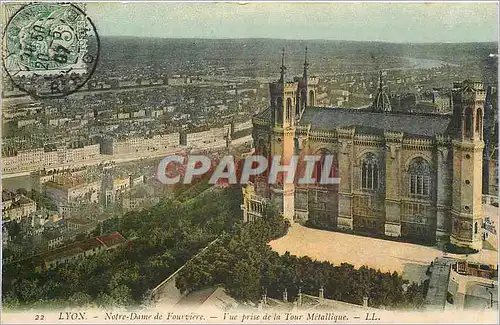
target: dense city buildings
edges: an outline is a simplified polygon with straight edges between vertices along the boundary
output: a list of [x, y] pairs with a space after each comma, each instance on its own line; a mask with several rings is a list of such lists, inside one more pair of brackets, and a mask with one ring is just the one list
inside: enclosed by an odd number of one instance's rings
[[121, 137], [110, 135], [108, 135], [101, 140], [101, 150], [102, 154], [111, 155], [130, 155], [154, 153], [159, 154], [168, 152], [169, 150], [176, 149], [179, 145], [180, 138], [179, 133], [163, 134], [159, 134], [147, 136], [128, 136], [124, 135]]

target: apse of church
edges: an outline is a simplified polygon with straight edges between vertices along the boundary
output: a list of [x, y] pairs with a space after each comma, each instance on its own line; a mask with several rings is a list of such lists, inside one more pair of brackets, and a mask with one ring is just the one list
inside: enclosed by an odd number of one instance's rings
[[334, 166], [331, 173], [340, 178], [340, 184], [286, 184], [268, 185], [264, 174], [245, 188], [243, 209], [246, 222], [259, 216], [259, 212], [249, 208], [252, 201], [255, 207], [264, 202], [272, 202], [291, 222], [305, 222], [311, 226], [326, 229], [336, 229], [365, 234], [405, 238], [412, 241], [432, 244], [438, 241], [450, 241], [457, 245], [480, 249], [477, 230], [481, 223], [482, 150], [484, 146], [481, 133], [483, 116], [484, 92], [482, 83], [466, 81], [454, 84], [453, 99], [454, 106], [453, 115], [406, 113], [392, 111], [380, 76], [378, 93], [369, 109], [328, 108], [316, 107], [314, 99], [319, 78], [308, 75], [309, 64], [306, 56], [303, 75], [286, 82], [285, 57], [283, 52], [280, 80], [270, 84], [270, 107], [253, 117], [254, 130], [253, 135], [256, 152], [271, 156], [280, 155], [285, 162], [292, 154], [300, 156], [309, 155], [333, 156]]

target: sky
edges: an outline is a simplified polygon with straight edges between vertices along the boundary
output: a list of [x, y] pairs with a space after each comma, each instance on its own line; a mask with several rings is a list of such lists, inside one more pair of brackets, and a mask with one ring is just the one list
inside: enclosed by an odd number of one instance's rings
[[221, 3], [209, 2], [187, 3], [157, 3], [135, 2], [117, 3], [87, 3], [87, 11], [100, 36], [126, 36], [176, 38], [250, 38], [307, 39], [402, 42], [471, 42], [498, 41], [498, 6], [496, 2], [466, 3], [366, 3], [278, 3]]

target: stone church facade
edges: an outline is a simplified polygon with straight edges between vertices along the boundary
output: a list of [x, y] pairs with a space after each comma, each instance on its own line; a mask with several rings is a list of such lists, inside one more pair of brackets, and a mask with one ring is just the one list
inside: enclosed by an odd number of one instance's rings
[[316, 107], [315, 101], [318, 79], [308, 75], [307, 53], [302, 76], [287, 82], [283, 53], [280, 80], [270, 83], [270, 106], [253, 117], [253, 138], [256, 153], [270, 157], [280, 155], [285, 165], [292, 155], [334, 155], [334, 167], [331, 172], [340, 178], [340, 183], [332, 185], [304, 185], [283, 182], [270, 185], [265, 174], [258, 176], [243, 189], [243, 212], [245, 222], [262, 216], [264, 202], [271, 202], [290, 222], [305, 221], [315, 227], [349, 230], [359, 233], [400, 237], [429, 244], [449, 241], [457, 246], [481, 249], [482, 193], [483, 115], [485, 95], [483, 83], [468, 81], [453, 83], [453, 115], [406, 113], [392, 111], [380, 76], [378, 92], [370, 109], [356, 109]]

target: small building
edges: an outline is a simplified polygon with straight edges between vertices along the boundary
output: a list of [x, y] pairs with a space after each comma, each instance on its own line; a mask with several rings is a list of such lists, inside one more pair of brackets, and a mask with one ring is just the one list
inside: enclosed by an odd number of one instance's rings
[[36, 211], [37, 207], [35, 202], [29, 198], [21, 194], [10, 192], [12, 191], [4, 190], [2, 192], [2, 221], [10, 221], [14, 220], [19, 223], [21, 219], [28, 216]]
[[2, 224], [2, 245], [5, 247], [9, 242], [11, 240], [8, 229], [7, 230], [6, 224]]
[[101, 180], [93, 180], [81, 175], [75, 175], [67, 174], [65, 175], [56, 176], [53, 180], [48, 182], [45, 184], [46, 194], [58, 207], [61, 213], [67, 212], [63, 209], [74, 202], [85, 203], [98, 203], [101, 186]]
[[50, 234], [48, 235], [47, 242], [47, 248], [49, 249], [53, 249], [62, 245], [63, 245], [64, 241], [64, 236], [62, 233], [56, 232], [58, 233]]
[[451, 99], [451, 89], [433, 89], [433, 98], [432, 96], [433, 102], [437, 113], [451, 113], [452, 102]]
[[81, 241], [67, 246], [61, 247], [58, 249], [45, 254], [41, 258], [43, 268], [48, 269], [54, 268], [63, 263], [66, 263], [79, 258], [82, 258], [93, 255], [104, 249], [101, 243], [94, 238], [92, 238], [87, 240]]
[[67, 220], [66, 218], [66, 223], [68, 230], [73, 231], [75, 231], [81, 229], [87, 228], [94, 223], [92, 220], [85, 218], [68, 218]]
[[448, 288], [446, 310], [475, 309], [494, 309], [498, 308], [498, 267], [493, 265], [485, 265], [477, 263], [473, 263], [463, 260], [451, 265]]
[[128, 197], [127, 196], [123, 198], [122, 202], [122, 206], [124, 211], [129, 211], [140, 210], [156, 204], [160, 201], [160, 198], [156, 196], [151, 197], [147, 196], [141, 197], [132, 196]]
[[229, 310], [238, 306], [238, 302], [233, 298], [227, 294], [226, 290], [221, 286], [214, 286], [192, 292], [188, 294], [175, 304], [175, 307], [182, 308], [196, 309], [225, 311]]
[[38, 270], [47, 269], [52, 269], [63, 263], [67, 263], [77, 259], [85, 258], [107, 250], [114, 249], [128, 242], [120, 233], [116, 232], [111, 234], [87, 239], [75, 242], [53, 250], [42, 255], [36, 258], [36, 261], [39, 265]]

